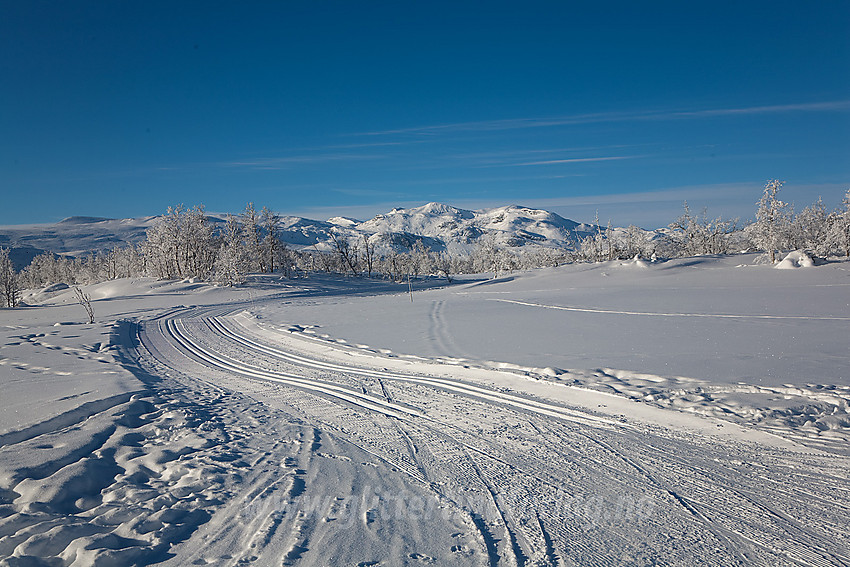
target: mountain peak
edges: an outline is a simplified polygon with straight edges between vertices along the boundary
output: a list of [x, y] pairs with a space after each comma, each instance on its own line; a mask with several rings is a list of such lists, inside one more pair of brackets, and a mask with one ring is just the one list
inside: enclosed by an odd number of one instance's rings
[[339, 216], [329, 218], [327, 222], [334, 225], [339, 226], [350, 228], [355, 226], [362, 221], [349, 217]]
[[459, 209], [442, 203], [434, 202], [430, 202], [415, 209], [411, 209], [424, 214], [435, 214], [439, 215], [446, 214], [455, 214], [459, 212]]

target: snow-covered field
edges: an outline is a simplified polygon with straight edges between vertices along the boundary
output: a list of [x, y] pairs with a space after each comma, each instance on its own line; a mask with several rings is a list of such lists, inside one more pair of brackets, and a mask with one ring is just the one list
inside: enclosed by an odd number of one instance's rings
[[572, 266], [507, 275], [496, 280], [468, 277], [448, 286], [435, 279], [408, 285], [330, 276], [289, 280], [258, 276], [241, 288], [219, 288], [200, 283], [120, 280], [89, 287], [98, 323], [90, 326], [70, 290], [57, 288], [24, 298], [32, 307], [0, 312], [0, 565], [389, 565], [454, 564], [467, 565], [849, 565], [850, 433], [850, 264], [841, 262], [789, 270], [774, 270], [752, 255], [684, 259], [655, 264], [638, 261]]

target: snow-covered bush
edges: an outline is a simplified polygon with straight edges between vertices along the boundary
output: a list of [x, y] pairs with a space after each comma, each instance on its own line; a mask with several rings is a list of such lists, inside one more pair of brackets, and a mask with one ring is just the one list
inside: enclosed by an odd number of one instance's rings
[[692, 256], [708, 254], [722, 254], [729, 253], [733, 247], [733, 236], [737, 230], [737, 220], [723, 220], [721, 216], [710, 221], [705, 208], [701, 216], [691, 214], [688, 203], [684, 202], [684, 213], [675, 221], [668, 226], [671, 230], [670, 241], [672, 255], [681, 256]]
[[783, 260], [776, 264], [774, 268], [781, 269], [791, 269], [812, 267], [814, 266], [814, 262], [812, 258], [802, 250], [798, 250], [788, 253]]

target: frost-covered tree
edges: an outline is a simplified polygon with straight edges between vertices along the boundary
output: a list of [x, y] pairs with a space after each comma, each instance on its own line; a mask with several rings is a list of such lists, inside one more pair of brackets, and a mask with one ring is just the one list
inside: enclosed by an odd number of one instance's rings
[[333, 228], [328, 233], [338, 255], [338, 258], [344, 270], [350, 270], [354, 276], [359, 273], [359, 253], [357, 244], [350, 241], [343, 232]]
[[20, 275], [23, 287], [36, 288], [55, 283], [66, 283], [70, 285], [76, 283], [79, 271], [74, 260], [64, 256], [60, 256], [50, 252], [44, 252], [34, 258]]
[[20, 300], [20, 292], [18, 275], [15, 270], [9, 255], [10, 251], [8, 248], [0, 248], [0, 296], [2, 296], [3, 306], [11, 308], [16, 307]]
[[168, 207], [166, 214], [159, 218], [158, 222], [147, 230], [144, 251], [153, 276], [163, 279], [171, 279], [183, 277], [180, 262], [180, 251], [179, 247], [182, 219], [184, 210], [182, 204], [175, 207]]
[[163, 279], [170, 279], [190, 277], [197, 278], [207, 278], [213, 270], [216, 249], [213, 229], [204, 212], [203, 206], [197, 206], [192, 209], [185, 209], [182, 204], [175, 207], [169, 207], [166, 212], [155, 225], [148, 229], [146, 239], [141, 248], [145, 258], [142, 262], [151, 275]]
[[285, 275], [289, 276], [289, 263], [286, 252], [287, 252], [285, 243], [280, 239], [280, 227], [281, 217], [264, 206], [260, 214], [260, 223], [264, 236], [261, 245], [261, 250], [263, 258], [262, 266], [264, 270], [274, 274], [276, 269], [280, 269]]
[[610, 233], [607, 229], [603, 229], [599, 223], [598, 210], [595, 217], [595, 223], [596, 231], [588, 236], [580, 240], [577, 252], [577, 256], [580, 260], [590, 262], [600, 262], [606, 260], [611, 248], [611, 244], [609, 240]]
[[[535, 246], [533, 247], [523, 247], [516, 257], [516, 261], [518, 269], [531, 269], [543, 267], [556, 267], [562, 264], [570, 261], [570, 251], [558, 248], [540, 247]], [[461, 273], [461, 270], [455, 269], [455, 273]]]
[[408, 253], [410, 259], [409, 263], [412, 275], [417, 277], [421, 274], [427, 273], [432, 270], [432, 263], [431, 252], [421, 239], [417, 239]]
[[703, 246], [702, 240], [703, 236], [698, 220], [691, 212], [686, 200], [683, 205], [684, 209], [683, 214], [668, 226], [673, 232], [674, 239], [679, 248], [678, 254], [682, 256], [690, 256], [702, 254]]
[[472, 253], [473, 270], [480, 273], [487, 272], [492, 272], [494, 279], [499, 277], [503, 269], [503, 258], [504, 250], [499, 245], [496, 240], [495, 234], [486, 234], [478, 238], [477, 244]]
[[330, 273], [340, 269], [341, 264], [336, 253], [327, 253], [319, 250], [316, 245], [313, 245], [313, 250], [305, 251], [302, 257], [301, 268], [307, 271], [314, 271]]
[[602, 228], [599, 222], [599, 215], [597, 210], [594, 223], [596, 231], [588, 236], [580, 240], [576, 256], [580, 261], [595, 262], [599, 262], [613, 259], [616, 251], [615, 244], [613, 240], [610, 219], [607, 228]]
[[408, 264], [409, 257], [394, 250], [392, 250], [381, 260], [382, 272], [386, 274], [389, 278], [395, 281], [400, 281], [409, 273]]
[[169, 264], [169, 278], [183, 278], [183, 273], [180, 261], [181, 257], [180, 244], [182, 227], [185, 209], [182, 204], [175, 207], [169, 207], [166, 214], [161, 220], [164, 248], [162, 252], [164, 256], [163, 260]]
[[676, 249], [675, 254], [679, 256], [693, 256], [707, 254], [725, 254], [731, 250], [733, 243], [732, 236], [737, 230], [737, 220], [723, 220], [721, 216], [710, 221], [706, 209], [698, 216], [691, 213], [687, 202], [684, 202], [684, 213], [675, 221], [668, 226], [672, 231], [673, 243]]
[[611, 221], [609, 218], [604, 240], [607, 259], [609, 261], [614, 260], [617, 256], [617, 251], [614, 239], [611, 237], [613, 233]]
[[788, 245], [791, 217], [788, 205], [777, 197], [783, 182], [776, 180], [771, 180], [766, 183], [762, 196], [758, 202], [758, 209], [756, 215], [756, 221], [747, 227], [746, 232], [752, 243], [758, 248], [769, 253], [772, 264], [776, 262], [776, 251], [781, 250]]
[[648, 239], [645, 232], [640, 228], [634, 225], [630, 225], [625, 231], [618, 246], [618, 248], [622, 251], [624, 256], [628, 258], [645, 255], [648, 247]]
[[173, 243], [167, 236], [164, 222], [159, 222], [147, 229], [146, 235], [146, 239], [142, 244], [143, 253], [146, 259], [146, 265], [149, 275], [162, 279], [173, 279], [176, 275], [174, 265], [172, 261], [173, 256], [171, 253], [170, 248]]
[[213, 228], [205, 213], [203, 204], [186, 211], [182, 236], [181, 248], [184, 256], [184, 271], [185, 277], [191, 277], [203, 279], [207, 279], [214, 269], [217, 246]]
[[376, 255], [375, 250], [375, 244], [367, 234], [362, 234], [362, 253], [364, 266], [368, 277], [371, 277], [375, 266]]
[[248, 202], [244, 210], [240, 216], [245, 252], [245, 260], [247, 267], [250, 272], [267, 272], [267, 258], [263, 252], [262, 241], [260, 234], [260, 218], [252, 202]]
[[829, 242], [828, 236], [829, 228], [829, 216], [820, 197], [817, 202], [807, 207], [795, 216], [791, 226], [791, 244], [794, 249], [806, 249], [822, 255], [828, 254]]
[[830, 248], [838, 251], [850, 259], [850, 189], [848, 189], [843, 199], [844, 209], [835, 211], [829, 215], [827, 233], [826, 239]]
[[244, 257], [245, 253], [242, 238], [242, 229], [236, 217], [228, 216], [221, 237], [221, 242], [216, 259], [214, 277], [217, 282], [231, 286], [244, 282], [245, 267], [246, 263]]
[[451, 255], [446, 252], [438, 252], [433, 254], [433, 264], [436, 270], [444, 276], [448, 283], [452, 283], [453, 279], [451, 275], [455, 273], [455, 263]]

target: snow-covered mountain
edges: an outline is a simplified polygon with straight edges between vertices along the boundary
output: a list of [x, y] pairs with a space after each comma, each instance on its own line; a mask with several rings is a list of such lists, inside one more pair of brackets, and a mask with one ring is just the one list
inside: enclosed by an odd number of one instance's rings
[[[595, 230], [594, 226], [576, 223], [552, 212], [513, 205], [476, 211], [461, 209], [438, 203], [430, 203], [410, 209], [394, 209], [364, 222], [344, 216], [321, 221], [292, 216], [282, 217], [280, 226], [282, 239], [294, 248], [316, 247], [321, 250], [331, 248], [330, 232], [335, 231], [356, 240], [366, 237], [379, 246], [403, 251], [420, 239], [432, 249], [459, 252], [468, 251], [483, 238], [493, 238], [497, 244], [513, 247], [529, 246], [572, 247], [576, 241]], [[24, 265], [36, 254], [46, 251], [62, 254], [77, 255], [144, 241], [147, 229], [157, 223], [158, 216], [127, 219], [111, 219], [92, 217], [71, 217], [52, 224], [39, 224], [0, 226], [0, 246], [11, 248], [17, 264]], [[210, 214], [210, 221], [217, 223], [223, 222], [224, 215]]]
[[455, 251], [467, 249], [484, 237], [494, 238], [497, 243], [513, 247], [532, 245], [559, 247], [573, 246], [577, 237], [585, 237], [594, 228], [564, 218], [552, 212], [513, 205], [476, 211], [460, 209], [440, 203], [429, 203], [419, 207], [407, 209], [395, 209], [352, 227], [359, 231], [377, 235], [386, 239], [396, 239], [400, 236], [423, 237], [430, 246]]
[[136, 243], [145, 239], [147, 229], [155, 223], [158, 217], [154, 216], [129, 219], [115, 219], [74, 216], [55, 223], [0, 226], [0, 246], [10, 248], [10, 256], [17, 269], [29, 264], [33, 257], [45, 251], [75, 256], [90, 252], [109, 249], [129, 243]]
[[56, 223], [46, 224], [13, 225], [0, 227], [0, 246], [18, 248], [33, 248], [57, 253], [74, 255], [90, 251], [109, 249], [122, 244], [139, 242], [145, 239], [147, 229], [155, 223], [158, 217], [146, 217], [130, 219], [112, 219], [93, 217], [70, 217]]

